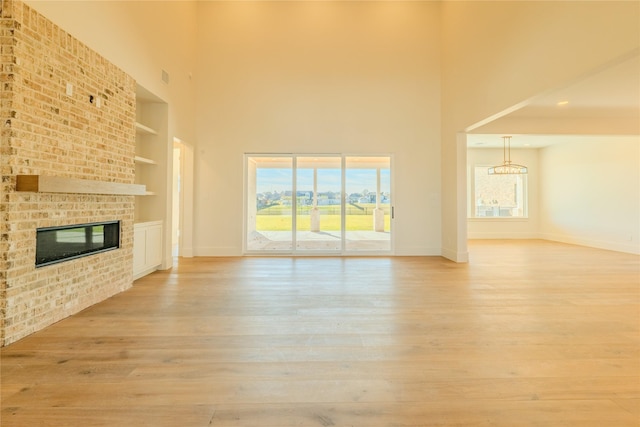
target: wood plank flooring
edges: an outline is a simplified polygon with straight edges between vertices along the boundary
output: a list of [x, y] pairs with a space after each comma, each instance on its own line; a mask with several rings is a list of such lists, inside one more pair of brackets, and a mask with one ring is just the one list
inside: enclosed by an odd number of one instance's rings
[[1, 350], [1, 426], [15, 426], [274, 426], [510, 426], [597, 426], [636, 427], [640, 425], [640, 257], [632, 255], [535, 240], [531, 241], [471, 241], [469, 264], [456, 264], [438, 257], [310, 258], [183, 258], [172, 271], [155, 273], [135, 282], [133, 288]]

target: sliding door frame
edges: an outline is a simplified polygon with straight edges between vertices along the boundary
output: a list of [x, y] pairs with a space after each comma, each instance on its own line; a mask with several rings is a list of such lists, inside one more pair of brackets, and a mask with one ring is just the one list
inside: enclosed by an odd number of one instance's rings
[[[275, 256], [366, 256], [393, 255], [395, 247], [394, 219], [395, 182], [394, 159], [392, 154], [357, 154], [335, 153], [244, 153], [243, 160], [243, 240], [242, 246], [244, 255]], [[380, 157], [385, 157], [389, 159], [391, 200], [390, 205], [390, 237], [388, 250], [347, 250], [346, 245], [346, 212], [347, 196], [346, 192], [347, 158], [366, 158]], [[341, 172], [340, 207], [341, 239], [340, 250], [306, 250], [297, 248], [298, 237], [297, 222], [297, 189], [298, 183], [297, 175], [298, 157], [340, 157]], [[291, 250], [263, 250], [249, 249], [247, 244], [248, 234], [248, 181], [249, 177], [248, 162], [250, 158], [291, 158], [292, 177], [291, 220]]]

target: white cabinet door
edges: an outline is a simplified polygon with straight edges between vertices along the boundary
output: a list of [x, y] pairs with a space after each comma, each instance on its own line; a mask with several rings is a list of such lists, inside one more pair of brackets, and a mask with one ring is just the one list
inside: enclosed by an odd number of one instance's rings
[[146, 266], [146, 228], [138, 227], [134, 227], [133, 250], [133, 268], [134, 276], [139, 273], [145, 270]]
[[156, 267], [161, 264], [162, 256], [162, 225], [155, 225], [147, 228], [146, 233], [146, 264], [150, 267]]
[[139, 278], [154, 271], [161, 265], [162, 259], [162, 234], [163, 226], [161, 221], [153, 221], [155, 222], [141, 223], [134, 224], [133, 272], [133, 276], [134, 280]]

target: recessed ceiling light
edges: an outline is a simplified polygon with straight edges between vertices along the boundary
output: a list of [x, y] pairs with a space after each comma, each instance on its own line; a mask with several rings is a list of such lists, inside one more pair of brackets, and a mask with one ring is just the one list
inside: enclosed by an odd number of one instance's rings
[[568, 100], [565, 100], [557, 102], [557, 106], [564, 106], [569, 104], [569, 101]]

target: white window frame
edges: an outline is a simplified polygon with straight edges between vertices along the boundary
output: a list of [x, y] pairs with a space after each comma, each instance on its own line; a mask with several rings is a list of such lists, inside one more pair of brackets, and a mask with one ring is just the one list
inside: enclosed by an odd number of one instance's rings
[[528, 208], [529, 201], [528, 186], [528, 174], [522, 174], [522, 187], [523, 201], [522, 203], [523, 215], [519, 216], [476, 216], [476, 197], [475, 174], [476, 168], [488, 168], [492, 165], [478, 164], [474, 164], [470, 166], [467, 174], [468, 178], [467, 182], [468, 186], [467, 218], [472, 220], [491, 221], [525, 221], [529, 219]]

